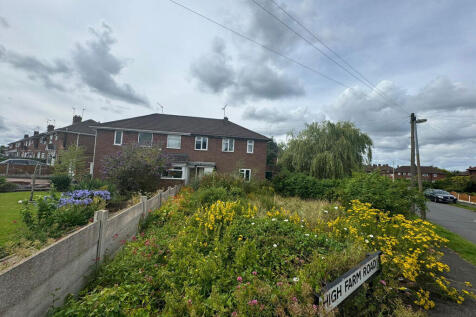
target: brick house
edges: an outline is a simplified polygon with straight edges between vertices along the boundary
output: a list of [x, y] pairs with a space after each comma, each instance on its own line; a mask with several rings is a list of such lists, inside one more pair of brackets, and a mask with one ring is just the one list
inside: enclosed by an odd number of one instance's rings
[[372, 165], [368, 165], [364, 167], [364, 169], [366, 173], [379, 172], [381, 175], [390, 177], [391, 179], [393, 175], [393, 167], [388, 165], [389, 164], [374, 164]]
[[476, 176], [476, 166], [470, 166], [467, 170], [467, 175], [472, 176]]
[[130, 144], [138, 144], [142, 146], [159, 146], [165, 154], [172, 158], [172, 166], [162, 178], [175, 182], [188, 182], [214, 170], [221, 173], [239, 173], [246, 181], [252, 178], [265, 179], [267, 142], [271, 139], [240, 126], [226, 119], [217, 119], [161, 114], [151, 114], [149, 115], [104, 123], [92, 126], [96, 131], [96, 139], [93, 175], [97, 177], [102, 177], [103, 169], [103, 161], [105, 157], [121, 150], [122, 146]]
[[88, 165], [92, 166], [94, 150], [95, 135], [95, 131], [89, 127], [98, 123], [93, 120], [82, 121], [81, 116], [73, 116], [73, 123], [68, 126], [56, 129], [51, 125], [47, 125], [47, 131], [42, 133], [35, 131], [32, 136], [25, 134], [23, 139], [9, 143], [7, 153], [10, 158], [32, 158], [44, 161], [49, 165], [54, 165], [58, 155], [59, 151], [66, 149], [72, 144], [84, 147]]
[[[431, 166], [421, 166], [421, 168], [422, 180], [425, 181], [434, 182], [434, 181], [446, 178], [447, 174], [447, 172], [438, 168]], [[411, 171], [410, 166], [400, 166], [395, 169], [395, 178], [400, 178], [411, 179]], [[416, 173], [417, 168], [415, 166], [415, 173]], [[415, 179], [416, 179], [416, 175], [415, 174]]]

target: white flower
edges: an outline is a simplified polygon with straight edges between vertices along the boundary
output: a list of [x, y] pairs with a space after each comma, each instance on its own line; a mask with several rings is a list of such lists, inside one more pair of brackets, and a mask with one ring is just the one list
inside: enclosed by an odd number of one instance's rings
[[293, 282], [298, 282], [299, 280], [299, 278], [298, 277], [294, 277], [293, 280]]
[[375, 237], [371, 234], [368, 236], [371, 238]]
[[290, 220], [286, 219], [285, 218], [284, 222], [288, 222]]
[[276, 248], [277, 246], [277, 244], [273, 244], [273, 247]]
[[309, 236], [308, 232], [307, 234], [306, 232], [305, 236]]
[[301, 225], [301, 229], [302, 228], [305, 226]]
[[326, 258], [324, 256], [320, 256], [322, 257], [320, 258], [324, 260]]
[[328, 213], [328, 211], [326, 210], [324, 210], [324, 213]]
[[346, 231], [349, 229], [345, 228], [343, 229]]
[[276, 221], [276, 218], [272, 218], [272, 221]]
[[338, 206], [336, 206], [333, 208], [337, 210], [338, 208]]
[[19, 199], [18, 204], [22, 204], [23, 202], [24, 201], [20, 200]]
[[251, 225], [254, 225], [256, 223], [252, 222]]
[[317, 238], [317, 235], [316, 234], [313, 236]]
[[369, 240], [365, 239], [365, 243], [369, 243]]

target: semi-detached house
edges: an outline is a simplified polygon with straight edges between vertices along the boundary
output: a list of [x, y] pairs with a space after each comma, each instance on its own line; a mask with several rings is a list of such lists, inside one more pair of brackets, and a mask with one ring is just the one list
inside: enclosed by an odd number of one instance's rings
[[134, 144], [141, 146], [158, 146], [171, 158], [172, 166], [161, 178], [175, 182], [182, 182], [186, 183], [203, 175], [215, 171], [222, 173], [239, 173], [245, 180], [265, 178], [267, 145], [270, 139], [260, 134], [233, 123], [226, 118], [218, 119], [184, 116], [161, 114], [153, 114], [144, 116], [102, 123], [90, 127], [96, 130], [96, 142], [95, 147], [93, 177], [101, 177], [103, 172], [103, 162], [106, 157], [121, 150], [122, 146]]

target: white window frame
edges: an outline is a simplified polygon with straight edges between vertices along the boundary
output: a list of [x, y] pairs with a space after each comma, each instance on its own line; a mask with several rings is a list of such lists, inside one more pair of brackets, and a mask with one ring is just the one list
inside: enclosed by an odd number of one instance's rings
[[433, 172], [433, 177], [438, 177], [438, 174], [434, 173]]
[[[196, 150], [203, 151], [207, 151], [208, 149], [209, 140], [208, 137], [202, 136], [197, 136], [195, 137], [194, 148]], [[200, 139], [200, 148], [197, 148], [197, 140]], [[203, 142], [204, 138], [206, 141], [206, 146], [207, 147], [203, 148]]]
[[[247, 152], [245, 153], [252, 154], [254, 153], [254, 144], [255, 144], [254, 140], [247, 140]], [[251, 144], [251, 152], [249, 148], [250, 147]]]
[[[181, 135], [178, 135], [171, 134], [167, 135], [167, 141], [166, 148], [173, 149], [181, 149]], [[178, 147], [172, 146], [169, 145], [169, 138], [172, 137], [177, 137], [178, 139]]]
[[[140, 146], [147, 147], [151, 147], [153, 143], [153, 133], [145, 132], [138, 132], [138, 145]], [[151, 134], [151, 143], [150, 145], [140, 144], [140, 135], [142, 134]]]
[[[115, 130], [114, 133], [114, 143], [112, 144], [117, 145], [122, 145], [123, 143], [123, 132], [124, 134], [123, 130]], [[116, 143], [117, 137], [117, 133], [121, 132], [119, 133], [121, 133], [120, 143]]]
[[[243, 178], [246, 182], [252, 181], [251, 180], [251, 169], [239, 169], [240, 176], [241, 174]], [[248, 180], [246, 175], [247, 174], [248, 171]]]
[[[232, 138], [223, 138], [222, 141], [222, 152], [234, 152], [234, 148], [235, 140]], [[225, 150], [225, 145], [229, 146], [228, 147], [228, 150]], [[230, 151], [230, 144], [232, 145], [232, 149]]]

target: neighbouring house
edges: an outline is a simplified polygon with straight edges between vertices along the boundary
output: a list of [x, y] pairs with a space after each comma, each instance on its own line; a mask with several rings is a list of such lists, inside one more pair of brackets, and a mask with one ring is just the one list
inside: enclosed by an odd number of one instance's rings
[[470, 166], [467, 170], [467, 175], [472, 176], [476, 176], [476, 166]]
[[98, 124], [98, 122], [91, 120], [82, 121], [82, 116], [74, 115], [72, 124], [68, 126], [56, 129], [51, 125], [47, 125], [47, 131], [42, 133], [35, 131], [32, 136], [25, 134], [23, 139], [18, 140], [14, 142], [9, 143], [7, 153], [10, 158], [29, 158], [38, 159], [45, 162], [49, 165], [53, 165], [58, 158], [59, 151], [66, 149], [73, 144], [84, 148], [88, 163], [92, 169], [93, 156], [94, 152], [95, 134], [95, 130], [91, 129], [90, 126]]
[[388, 165], [389, 164], [371, 164], [373, 165], [368, 165], [364, 167], [365, 172], [367, 173], [378, 172], [382, 175], [384, 176], [393, 177], [394, 168], [393, 167]]
[[239, 173], [245, 180], [265, 178], [266, 166], [267, 143], [270, 139], [260, 134], [233, 123], [226, 118], [218, 119], [162, 114], [155, 114], [102, 123], [92, 126], [96, 131], [96, 139], [93, 174], [96, 177], [102, 177], [103, 169], [103, 161], [107, 156], [120, 151], [122, 146], [126, 145], [137, 144], [141, 146], [159, 146], [171, 159], [172, 167], [161, 177], [169, 183], [187, 183], [205, 174], [215, 171], [222, 173]]
[[[434, 181], [446, 178], [447, 174], [447, 172], [443, 170], [433, 166], [421, 166], [421, 168], [422, 180], [425, 181], [434, 182]], [[411, 171], [410, 166], [398, 166], [395, 170], [395, 178], [401, 178], [410, 179], [411, 177]], [[416, 172], [416, 166], [415, 168], [415, 174]]]

